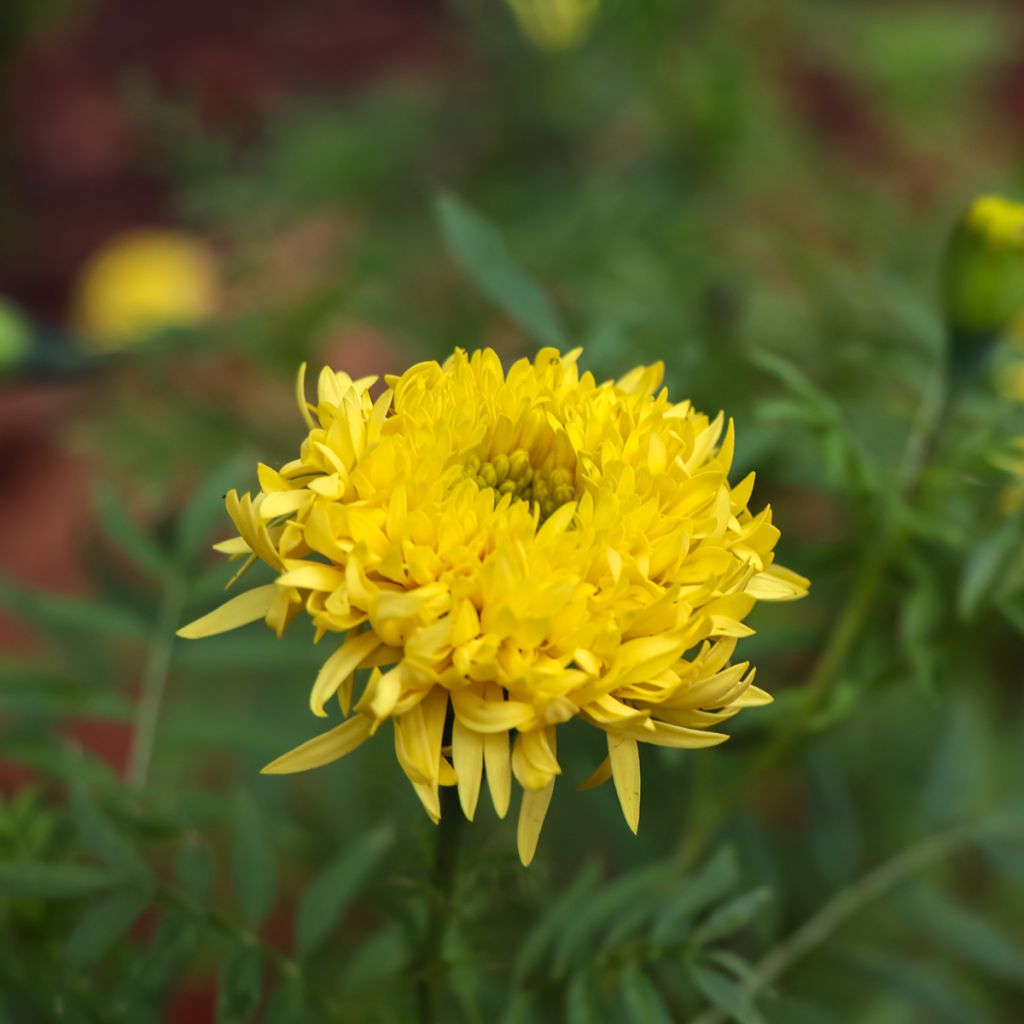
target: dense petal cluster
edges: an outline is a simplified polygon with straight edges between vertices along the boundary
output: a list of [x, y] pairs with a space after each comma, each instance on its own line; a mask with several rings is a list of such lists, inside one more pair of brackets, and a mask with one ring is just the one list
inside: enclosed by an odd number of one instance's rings
[[311, 769], [347, 754], [389, 721], [399, 762], [433, 820], [440, 816], [439, 786], [456, 786], [465, 816], [473, 818], [484, 776], [498, 814], [506, 814], [513, 776], [523, 789], [517, 841], [524, 864], [531, 860], [559, 769], [555, 728], [575, 716], [607, 733], [608, 756], [589, 781], [613, 779], [628, 825], [637, 830], [640, 789], [638, 742], [685, 748], [715, 745], [728, 737], [714, 728], [743, 708], [770, 701], [747, 662], [730, 663], [738, 639], [752, 633], [743, 621], [757, 600], [795, 599], [806, 592], [807, 580], [772, 563], [778, 534], [767, 508], [755, 515], [748, 509], [754, 474], [730, 486], [733, 427], [668, 399], [660, 365], [637, 368], [617, 382], [600, 383], [577, 367], [578, 354], [547, 349], [504, 370], [494, 351], [456, 352], [443, 364], [425, 362], [386, 380], [386, 391], [372, 399], [374, 380], [323, 370], [315, 404], [308, 404], [300, 374], [299, 401], [309, 429], [298, 458], [277, 470], [259, 466], [259, 495], [228, 493], [226, 506], [240, 536], [217, 546], [232, 556], [263, 560], [278, 574], [274, 583], [250, 590], [183, 630], [182, 636], [204, 636], [263, 618], [279, 634], [303, 612], [333, 647], [311, 689], [311, 709], [320, 717], [337, 698], [346, 720], [267, 766], [267, 772]]

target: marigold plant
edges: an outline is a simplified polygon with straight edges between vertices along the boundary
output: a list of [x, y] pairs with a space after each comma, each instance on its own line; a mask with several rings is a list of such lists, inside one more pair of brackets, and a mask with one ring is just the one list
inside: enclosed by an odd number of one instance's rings
[[[373, 377], [356, 380], [327, 368], [320, 374], [316, 404], [308, 404], [300, 371], [299, 404], [309, 429], [298, 458], [277, 470], [260, 464], [258, 495], [228, 493], [225, 504], [240, 535], [216, 547], [250, 565], [259, 558], [278, 574], [275, 582], [245, 592], [180, 631], [187, 638], [208, 636], [263, 618], [279, 635], [303, 611], [313, 620], [317, 638], [342, 636], [315, 679], [309, 705], [320, 717], [336, 697], [346, 720], [266, 766], [267, 773], [301, 772], [345, 756], [391, 721], [397, 758], [433, 821], [440, 818], [439, 786], [456, 786], [463, 811], [472, 820], [484, 775], [498, 815], [507, 813], [513, 776], [523, 789], [518, 828], [519, 857], [531, 862], [559, 769], [556, 726], [576, 717], [606, 732], [608, 755], [585, 785], [612, 778], [628, 825], [637, 830], [640, 799], [639, 742], [686, 749], [713, 746], [728, 737], [717, 729], [739, 710], [771, 701], [747, 662], [731, 662], [738, 639], [753, 632], [743, 621], [757, 601], [799, 598], [808, 581], [772, 561], [779, 534], [769, 510], [750, 512], [753, 473], [732, 486], [733, 426], [668, 398], [661, 364], [637, 368], [618, 381], [601, 383], [576, 367], [580, 349], [563, 356], [549, 347], [505, 371], [494, 351], [456, 351], [443, 365], [428, 361], [386, 380], [386, 391], [372, 398]], [[371, 669], [362, 693], [354, 694], [357, 670]]]

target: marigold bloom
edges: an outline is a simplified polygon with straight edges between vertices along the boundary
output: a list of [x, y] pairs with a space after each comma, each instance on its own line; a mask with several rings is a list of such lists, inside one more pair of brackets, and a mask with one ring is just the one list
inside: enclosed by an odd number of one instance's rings
[[[745, 707], [770, 702], [747, 663], [730, 664], [737, 640], [753, 632], [742, 621], [757, 601], [802, 597], [808, 581], [772, 563], [778, 534], [768, 508], [755, 515], [748, 510], [754, 474], [729, 486], [734, 431], [721, 414], [713, 420], [659, 390], [663, 366], [638, 367], [617, 382], [601, 383], [577, 368], [578, 349], [564, 356], [548, 348], [504, 371], [494, 351], [457, 352], [443, 365], [427, 361], [386, 380], [387, 390], [374, 401], [368, 392], [375, 378], [351, 379], [344, 372], [322, 371], [315, 405], [307, 404], [300, 372], [299, 403], [309, 428], [299, 458], [276, 470], [260, 465], [258, 496], [227, 494], [227, 509], [240, 535], [217, 546], [223, 553], [267, 562], [278, 574], [276, 582], [246, 592], [180, 631], [186, 638], [210, 635], [263, 618], [279, 634], [303, 611], [312, 618], [317, 636], [344, 634], [316, 677], [309, 703], [319, 717], [336, 697], [347, 720], [266, 766], [270, 774], [306, 770], [342, 757], [391, 721], [397, 758], [432, 820], [440, 819], [439, 786], [456, 786], [465, 817], [473, 819], [484, 774], [498, 815], [507, 813], [513, 775], [523, 789], [517, 840], [524, 865], [531, 861], [557, 776], [556, 726], [576, 716], [607, 733], [608, 756], [587, 783], [612, 778], [629, 828], [638, 826], [640, 789], [638, 742], [685, 748], [712, 746], [728, 737], [712, 729]], [[356, 671], [372, 670], [353, 706]]]

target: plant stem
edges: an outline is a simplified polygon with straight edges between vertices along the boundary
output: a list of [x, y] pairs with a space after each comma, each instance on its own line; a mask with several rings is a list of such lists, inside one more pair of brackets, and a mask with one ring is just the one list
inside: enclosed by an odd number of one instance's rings
[[[931, 835], [905, 849], [869, 872], [856, 882], [838, 892], [816, 912], [756, 964], [743, 989], [747, 997], [754, 997], [770, 986], [794, 965], [821, 945], [850, 918], [867, 905], [931, 866], [955, 854], [984, 834], [1022, 826], [1024, 815], [1019, 809], [1001, 812], [979, 821], [964, 823]], [[719, 1024], [725, 1017], [719, 1009], [709, 1009], [693, 1020], [690, 1024]]]
[[148, 655], [141, 678], [139, 701], [135, 719], [133, 740], [127, 772], [127, 781], [130, 788], [139, 789], [145, 787], [151, 763], [156, 731], [170, 668], [172, 650], [175, 640], [174, 630], [180, 617], [184, 603], [185, 589], [181, 580], [173, 578], [166, 581], [154, 628]]
[[429, 914], [417, 986], [417, 1003], [421, 1024], [435, 1024], [442, 1019], [439, 1013], [439, 1006], [444, 989], [445, 972], [444, 945], [449, 921], [456, 870], [459, 840], [461, 835], [463, 818], [455, 787], [440, 787], [441, 818], [438, 825], [429, 908]]

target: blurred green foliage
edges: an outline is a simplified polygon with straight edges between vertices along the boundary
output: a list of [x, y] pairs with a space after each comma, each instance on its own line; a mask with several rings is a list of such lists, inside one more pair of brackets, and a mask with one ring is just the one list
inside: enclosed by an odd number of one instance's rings
[[[996, 120], [986, 82], [1014, 53], [1010, 7], [942, 4], [607, 2], [576, 50], [536, 51], [508, 11], [480, 0], [453, 0], [448, 9], [459, 57], [452, 67], [374, 86], [348, 98], [285, 105], [246, 146], [207, 133], [189, 110], [138, 81], [125, 86], [159, 170], [173, 182], [183, 218], [219, 243], [237, 300], [209, 330], [166, 337], [108, 367], [92, 385], [102, 397], [71, 428], [101, 467], [86, 598], [36, 592], [4, 579], [0, 600], [40, 638], [33, 654], [0, 660], [0, 756], [32, 774], [0, 807], [0, 1017], [20, 1021], [161, 1021], [175, 991], [217, 977], [217, 1020], [403, 1022], [416, 1019], [431, 991], [436, 1021], [705, 1022], [1013, 1022], [1024, 999], [1024, 762], [1019, 664], [1024, 616], [1024, 517], [1003, 508], [1004, 472], [995, 466], [1024, 420], [981, 373], [963, 381], [950, 368], [937, 288], [946, 236], [971, 194], [1024, 182], [1019, 158], [992, 142]], [[580, 795], [561, 787], [531, 870], [517, 866], [511, 825], [487, 816], [463, 829], [450, 890], [432, 882], [435, 833], [381, 742], [308, 776], [260, 779], [258, 767], [309, 735], [305, 692], [323, 656], [298, 623], [281, 642], [258, 627], [191, 645], [173, 639], [174, 627], [211, 608], [232, 571], [205, 553], [224, 530], [223, 492], [255, 484], [255, 461], [284, 460], [302, 431], [289, 399], [298, 362], [353, 356], [368, 335], [371, 359], [386, 367], [487, 343], [512, 356], [552, 340], [585, 345], [584, 366], [611, 377], [646, 359], [665, 359], [671, 394], [736, 417], [739, 475], [756, 466], [760, 500], [774, 503], [785, 562], [815, 581], [807, 602], [760, 610], [744, 648], [777, 703], [739, 717], [724, 748], [699, 753], [644, 749], [644, 813], [639, 838], [623, 828], [611, 788]], [[123, 774], [73, 741], [69, 721], [123, 722], [130, 753]], [[559, 752], [567, 778], [585, 779], [594, 761], [593, 736], [570, 727]], [[303, 230], [329, 239], [310, 257]]]

